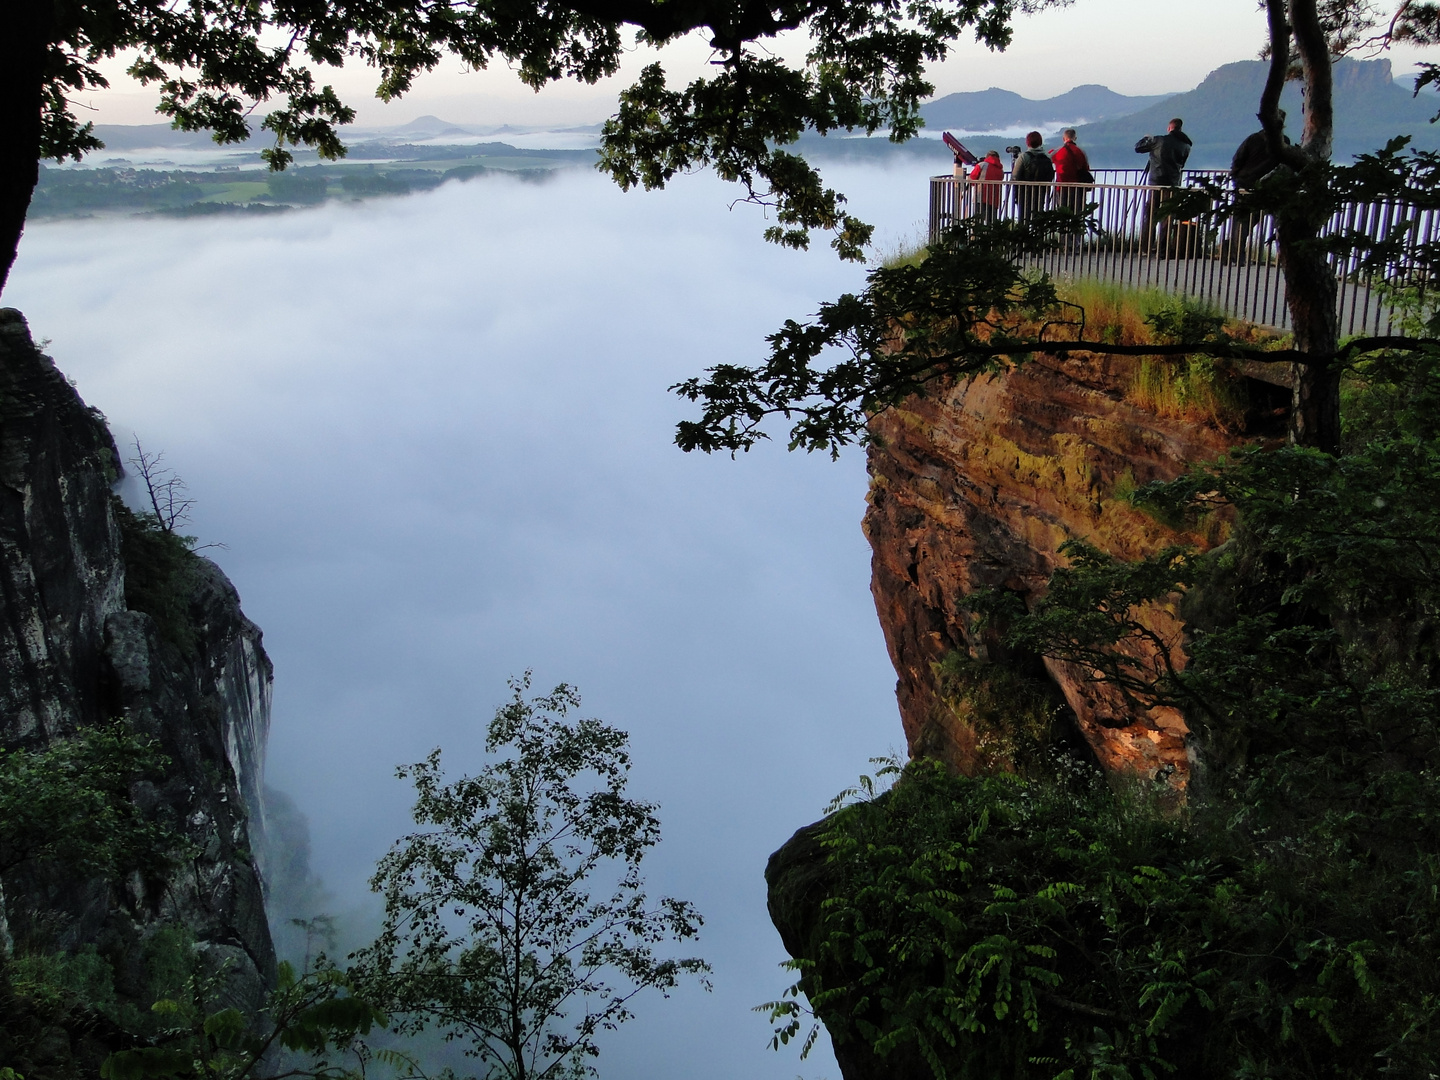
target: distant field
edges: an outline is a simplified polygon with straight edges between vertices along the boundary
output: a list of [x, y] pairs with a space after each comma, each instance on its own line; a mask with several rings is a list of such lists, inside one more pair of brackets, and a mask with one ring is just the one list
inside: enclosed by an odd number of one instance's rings
[[350, 158], [342, 162], [297, 166], [276, 174], [262, 168], [217, 167], [208, 171], [172, 169], [114, 163], [98, 168], [42, 168], [29, 213], [31, 218], [79, 217], [109, 214], [186, 216], [230, 212], [272, 212], [336, 199], [349, 200], [400, 195], [434, 188], [449, 180], [462, 181], [496, 171], [541, 180], [557, 170], [592, 163], [594, 151], [522, 150], [499, 142], [470, 146], [361, 146], [353, 149]]

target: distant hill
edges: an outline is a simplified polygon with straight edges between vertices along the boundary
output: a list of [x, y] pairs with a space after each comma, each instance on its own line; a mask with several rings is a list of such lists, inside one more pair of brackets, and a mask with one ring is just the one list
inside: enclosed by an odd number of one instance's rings
[[[1163, 134], [1170, 117], [1184, 118], [1184, 129], [1195, 143], [1188, 165], [1198, 168], [1227, 168], [1239, 141], [1259, 127], [1255, 114], [1269, 65], [1261, 61], [1242, 61], [1218, 67], [1194, 90], [1170, 97], [1126, 117], [1080, 126], [1078, 138], [1096, 168], [1130, 168], [1143, 166], [1144, 158], [1134, 153], [1134, 143], [1145, 134]], [[1357, 154], [1377, 149], [1393, 136], [1407, 133], [1415, 138], [1412, 145], [1426, 149], [1440, 149], [1440, 130], [1427, 122], [1440, 108], [1440, 95], [1427, 91], [1418, 99], [1394, 81], [1389, 60], [1358, 60], [1343, 58], [1335, 64], [1335, 133], [1334, 160], [1344, 164]], [[1298, 133], [1302, 104], [1299, 84], [1290, 83], [1281, 100], [1289, 115], [1288, 131], [1293, 139]]]
[[475, 133], [468, 129], [442, 120], [432, 115], [426, 114], [404, 125], [389, 129], [393, 137], [427, 139], [440, 138], [446, 136], [468, 136]]
[[1014, 92], [993, 87], [983, 91], [951, 94], [923, 105], [920, 110], [928, 128], [973, 132], [995, 131], [1025, 126], [1048, 128], [1060, 124], [1102, 120], [1130, 115], [1168, 98], [1172, 95], [1125, 96], [1098, 84], [1087, 84], [1047, 99], [1028, 99]]

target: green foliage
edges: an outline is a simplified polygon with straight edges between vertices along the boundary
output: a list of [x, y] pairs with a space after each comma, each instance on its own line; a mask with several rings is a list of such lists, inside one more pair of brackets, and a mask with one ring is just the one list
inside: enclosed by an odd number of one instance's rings
[[1022, 223], [965, 218], [921, 259], [893, 260], [870, 272], [865, 290], [825, 304], [808, 324], [791, 320], [769, 338], [770, 356], [759, 366], [721, 365], [671, 388], [679, 397], [702, 404], [700, 418], [679, 422], [675, 441], [684, 450], [744, 452], [768, 436], [764, 425], [778, 415], [790, 423], [789, 448], [838, 452], [844, 445], [867, 442], [870, 416], [913, 396], [1023, 362], [1035, 353], [1107, 352], [1141, 358], [1141, 371], [1131, 394], [1149, 407], [1229, 426], [1240, 423], [1247, 402], [1226, 359], [1274, 359], [1270, 340], [1228, 322], [1205, 306], [1144, 293], [1126, 294], [1089, 285], [1061, 288], [1044, 273], [1021, 266], [1024, 261], [1084, 232], [1087, 222], [1065, 209], [1037, 213]]
[[[1206, 420], [1223, 429], [1234, 430], [1241, 426], [1248, 403], [1242, 384], [1231, 365], [1202, 352], [1177, 358], [1141, 357], [1129, 394], [1138, 404], [1163, 416]], [[1161, 304], [1146, 318], [1154, 340], [1164, 343], [1199, 342], [1224, 338], [1227, 319], [1211, 308], [1181, 298]]]
[[[1440, 1050], [1440, 665], [1434, 636], [1440, 597], [1440, 463], [1434, 428], [1435, 358], [1424, 350], [1377, 356], [1358, 368], [1353, 393], [1389, 403], [1352, 427], [1350, 452], [1334, 456], [1307, 448], [1253, 449], [1131, 496], [1195, 518], [1228, 506], [1239, 518], [1234, 540], [1204, 557], [1173, 548], [1132, 565], [1073, 543], [1043, 600], [1027, 613], [999, 594], [986, 601], [1014, 648], [1078, 663], [1129, 695], [1135, 708], [1167, 702], [1185, 707], [1199, 759], [1185, 807], [1136, 783], [1077, 785], [1072, 776], [954, 776], [919, 760], [887, 794], [838, 810], [821, 830], [827, 895], [798, 964], [799, 986], [839, 1043], [855, 1041], [900, 1076], [1092, 1078], [1429, 1076]], [[1179, 603], [1188, 625], [1187, 662], [1148, 626], [1147, 609]], [[799, 1032], [799, 1001], [786, 1000], [772, 1010], [789, 1036]]]
[[[1021, 269], [1015, 262], [1017, 254], [1044, 249], [1054, 232], [1072, 234], [1080, 228], [1079, 219], [1065, 211], [1037, 213], [1022, 224], [967, 219], [942, 243], [930, 246], [925, 260], [871, 270], [866, 290], [823, 305], [810, 325], [790, 321], [768, 340], [772, 350], [768, 361], [758, 369], [726, 364], [708, 370], [706, 380], [690, 379], [671, 388], [684, 399], [702, 402], [701, 420], [680, 422], [675, 441], [684, 450], [739, 452], [768, 437], [761, 425], [777, 413], [791, 420], [790, 449], [827, 450], [834, 456], [847, 443], [864, 439], [870, 414], [925, 390], [942, 377], [965, 377], [997, 370], [1037, 349], [1047, 335], [1072, 336], [1083, 312], [1061, 301], [1050, 279]], [[817, 369], [814, 362], [835, 349], [845, 354], [829, 369]]]
[[952, 652], [932, 668], [938, 694], [957, 720], [976, 734], [979, 767], [986, 772], [1014, 771], [1026, 775], [1051, 772], [1053, 755], [1065, 740], [1061, 728], [1064, 703], [1049, 680], [1020, 672], [1014, 666], [979, 662], [962, 653]]
[[486, 748], [495, 757], [478, 775], [444, 783], [438, 749], [424, 761], [397, 771], [416, 784], [415, 822], [423, 829], [399, 840], [380, 862], [371, 885], [385, 897], [385, 921], [378, 941], [355, 957], [362, 990], [400, 1018], [395, 1030], [414, 1033], [433, 1026], [468, 1043], [466, 1052], [485, 1062], [490, 1077], [539, 1080], [589, 1075], [598, 1032], [629, 1020], [632, 996], [648, 987], [668, 992], [686, 975], [702, 976], [709, 968], [702, 960], [657, 958], [658, 943], [695, 937], [702, 921], [691, 904], [670, 898], [648, 899], [640, 872], [641, 859], [661, 839], [654, 805], [624, 797], [630, 764], [625, 733], [593, 719], [566, 720], [580, 702], [574, 690], [562, 684], [549, 694], [527, 699], [528, 673], [489, 725]]
[[92, 1009], [103, 1014], [113, 1014], [117, 1005], [112, 968], [92, 944], [72, 953], [23, 953], [14, 957], [5, 968], [11, 993], [24, 1000], [38, 1013], [52, 1017], [62, 1016], [79, 1008]]
[[450, 180], [466, 180], [498, 169], [524, 179], [547, 178], [563, 163], [579, 164], [581, 152], [519, 150], [508, 145], [495, 143], [461, 147], [389, 148], [403, 162], [407, 151], [419, 167], [400, 167], [398, 162], [382, 167], [334, 163], [276, 172], [257, 169], [194, 171], [117, 168], [42, 169], [28, 212], [28, 218], [89, 215], [104, 212], [187, 216], [226, 213], [275, 213], [288, 207], [316, 205], [328, 198], [333, 185], [343, 191], [346, 175], [373, 177], [365, 194], [397, 195], [434, 188]]
[[[1299, 363], [1300, 378], [1328, 402], [1334, 369], [1393, 347], [1408, 348], [1440, 333], [1439, 324], [1407, 324], [1404, 335], [1353, 339], [1342, 346], [1310, 342], [1301, 350], [1229, 325], [1215, 312], [1175, 302], [1147, 314], [1152, 338], [1162, 347], [1150, 353], [1115, 325], [1090, 326], [1085, 300], [1066, 295], [1043, 275], [1023, 275], [1019, 265], [1090, 228], [1079, 216], [1058, 210], [1038, 216], [1028, 226], [965, 219], [930, 249], [923, 261], [882, 265], [870, 274], [865, 290], [825, 304], [809, 322], [789, 321], [769, 339], [770, 355], [758, 366], [720, 365], [671, 387], [682, 399], [700, 403], [700, 417], [677, 424], [676, 444], [685, 450], [744, 452], [768, 436], [764, 426], [777, 417], [789, 424], [789, 448], [838, 452], [844, 445], [867, 441], [870, 416], [907, 398], [1021, 362], [1036, 351], [1066, 356], [1077, 352], [1143, 357], [1133, 393], [1148, 407], [1236, 428], [1247, 406], [1238, 381], [1220, 360]], [[1321, 310], [1334, 303], [1333, 276], [1324, 260], [1343, 257], [1358, 275], [1383, 283], [1390, 299], [1421, 289], [1440, 259], [1440, 241], [1418, 241], [1416, 213], [1440, 206], [1440, 153], [1403, 153], [1403, 138], [1347, 167], [1314, 160], [1300, 170], [1278, 169], [1255, 191], [1239, 195], [1215, 181], [1176, 194], [1171, 213], [1216, 224], [1236, 215], [1272, 214], [1286, 259], [1314, 264], [1311, 285], [1289, 284], [1299, 310]], [[1404, 217], [1383, 229], [1351, 226], [1320, 237], [1319, 230], [1341, 207], [1392, 199], [1406, 209]], [[1304, 429], [1305, 439], [1330, 443], [1330, 434]]]
[[194, 658], [198, 644], [189, 611], [196, 556], [192, 548], [194, 539], [164, 527], [155, 514], [133, 512], [117, 497], [111, 501], [121, 536], [121, 556], [126, 568], [125, 599], [127, 608], [149, 614], [155, 621], [161, 637], [179, 649], [183, 655]]
[[341, 176], [340, 182], [343, 190], [348, 194], [355, 196], [392, 195], [409, 193], [410, 185], [406, 180], [376, 172], [366, 171], [364, 172], [348, 172]]
[[[76, 92], [107, 85], [98, 61], [134, 50], [128, 73], [160, 90], [160, 111], [185, 131], [212, 129], [217, 142], [241, 142], [251, 134], [250, 116], [261, 102], [275, 103], [259, 125], [276, 139], [262, 154], [274, 169], [292, 163], [291, 146], [312, 146], [327, 160], [346, 153], [338, 132], [355, 114], [316, 73], [345, 63], [375, 66], [381, 100], [397, 99], [447, 55], [476, 70], [502, 59], [533, 89], [567, 77], [589, 84], [617, 73], [623, 56], [636, 40], [661, 46], [699, 29], [717, 52], [713, 72], [681, 89], [671, 89], [659, 63], [645, 68], [604, 130], [601, 166], [623, 186], [661, 187], [677, 173], [704, 166], [746, 186], [750, 197], [774, 207], [777, 223], [766, 235], [789, 246], [805, 246], [811, 229], [833, 230], [840, 255], [857, 259], [872, 230], [843, 211], [844, 201], [802, 158], [779, 149], [809, 130], [889, 131], [898, 142], [920, 129], [919, 103], [932, 93], [925, 66], [943, 59], [966, 28], [992, 48], [1008, 43], [1013, 5], [1005, 0], [915, 0], [900, 6], [865, 0], [833, 0], [807, 5], [634, 0], [598, 10], [583, 4], [556, 5], [541, 11], [461, 2], [436, 10], [412, 0], [381, 4], [357, 0], [299, 7], [219, 0], [194, 9], [132, 0], [90, 0], [63, 8], [42, 40], [48, 55], [34, 63], [44, 73], [42, 156], [63, 160], [99, 146], [92, 125], [79, 121], [70, 103]], [[793, 64], [780, 60], [764, 41], [788, 30], [802, 30], [812, 45], [803, 59]]]
[[[377, 1057], [361, 1038], [387, 1022], [384, 1014], [355, 993], [350, 977], [322, 960], [313, 970], [298, 978], [289, 964], [281, 963], [277, 985], [267, 997], [261, 1023], [237, 1008], [221, 1004], [228, 971], [208, 966], [199, 951], [191, 950], [188, 974], [173, 996], [158, 998], [151, 1007], [157, 1019], [156, 1030], [140, 1045], [111, 1054], [100, 1069], [101, 1080], [161, 1080], [167, 1078], [215, 1077], [219, 1080], [261, 1080], [268, 1077], [304, 1077], [313, 1080], [351, 1080], [364, 1076], [366, 1065]], [[392, 1053], [386, 1056], [388, 1063], [403, 1066], [402, 1075], [418, 1076], [410, 1059]], [[278, 1055], [280, 1048], [292, 1052], [291, 1056]]]
[[1187, 831], [1136, 792], [1118, 798], [1101, 786], [1072, 787], [1002, 776], [971, 779], [952, 776], [934, 762], [918, 761], [883, 797], [851, 805], [832, 816], [823, 835], [830, 884], [814, 955], [805, 959], [801, 985], [837, 1041], [860, 1040], [904, 1075], [906, 1061], [938, 1077], [1051, 1076], [1092, 1062], [1099, 1050], [1138, 1075], [1168, 1070], [1173, 1038], [1185, 1036], [1192, 1012], [1210, 1002], [1205, 969], [1173, 971], [1173, 958], [1196, 929], [1172, 923], [1169, 941], [1154, 924], [1183, 900], [1186, 909], [1212, 906], [1216, 885], [1191, 870], [1158, 870], [1150, 864], [1184, 861]]
[[[702, 921], [691, 904], [670, 898], [647, 899], [639, 869], [644, 854], [660, 840], [654, 805], [625, 798], [629, 766], [626, 734], [595, 720], [565, 721], [579, 699], [567, 686], [530, 701], [524, 680], [490, 725], [488, 749], [498, 757], [477, 777], [442, 783], [438, 753], [400, 773], [416, 780], [418, 833], [402, 840], [381, 863], [375, 881], [388, 900], [384, 933], [346, 972], [321, 953], [298, 975], [287, 963], [257, 1013], [235, 1007], [229, 965], [182, 924], [151, 928], [142, 941], [143, 990], [135, 990], [133, 951], [124, 957], [130, 986], [120, 994], [111, 956], [89, 946], [65, 953], [31, 932], [13, 957], [0, 956], [0, 1053], [28, 1055], [58, 1031], [81, 1044], [104, 1080], [281, 1080], [360, 1080], [381, 1065], [400, 1080], [423, 1080], [425, 1073], [408, 1054], [371, 1041], [375, 1031], [416, 1032], [434, 1024], [449, 1036], [476, 1039], [474, 1050], [495, 1075], [540, 1078], [588, 1076], [597, 1033], [630, 1019], [631, 998], [645, 988], [669, 992], [687, 975], [705, 976], [704, 961], [656, 956], [661, 942], [694, 938]], [[161, 769], [152, 745], [117, 725], [85, 731], [41, 750], [0, 752], [0, 873], [120, 876], [166, 872], [179, 842], [137, 810], [130, 787]], [[324, 917], [306, 923], [307, 938], [328, 936]], [[174, 537], [171, 531], [152, 524], [149, 536]]]
[[1094, 678], [1119, 687], [1134, 708], [1156, 703], [1173, 704], [1178, 674], [1173, 653], [1175, 642], [1166, 640], [1144, 616], [1148, 606], [1169, 600], [1193, 582], [1194, 564], [1184, 548], [1170, 547], [1132, 564], [1112, 559], [1083, 541], [1071, 540], [1059, 548], [1070, 564], [1055, 571], [1046, 594], [1029, 613], [1012, 593], [979, 594], [973, 604], [982, 619], [1013, 621], [1006, 640], [1026, 652], [1082, 665]]
[[0, 750], [0, 876], [24, 867], [33, 872], [60, 871], [71, 874], [103, 876], [115, 880], [136, 870], [159, 874], [169, 865], [170, 834], [144, 814], [130, 796], [133, 783], [160, 775], [165, 762], [152, 740], [136, 735], [122, 722], [78, 730], [77, 734], [37, 749]]
[[273, 197], [282, 201], [301, 203], [314, 203], [323, 201], [326, 197], [329, 185], [328, 178], [319, 169], [301, 169], [271, 175], [267, 182], [269, 192]]
[[186, 851], [183, 839], [139, 805], [133, 795], [135, 785], [160, 779], [166, 763], [153, 742], [118, 722], [86, 729], [42, 747], [0, 751], [0, 898], [5, 904], [0, 961], [0, 1054], [35, 1080], [70, 1075], [45, 1047], [53, 1043], [56, 1029], [69, 1033], [76, 1047], [76, 1069], [92, 1057], [91, 1071], [105, 1051], [98, 1035], [136, 1022], [135, 1005], [117, 992], [111, 956], [91, 945], [61, 949], [67, 921], [33, 900], [51, 890], [62, 895], [80, 885], [143, 883], [147, 890], [156, 890]]

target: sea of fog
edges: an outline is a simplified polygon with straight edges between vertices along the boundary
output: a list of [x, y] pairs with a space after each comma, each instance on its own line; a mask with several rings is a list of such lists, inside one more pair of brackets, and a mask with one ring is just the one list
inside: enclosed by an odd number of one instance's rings
[[[869, 592], [869, 550], [860, 530], [867, 480], [861, 451], [831, 459], [785, 452], [783, 439], [737, 460], [683, 454], [672, 445], [674, 422], [690, 412], [666, 387], [715, 363], [758, 360], [768, 332], [862, 282], [863, 272], [823, 248], [802, 255], [763, 243], [764, 214], [711, 177], [681, 178], [666, 192], [624, 194], [596, 174], [575, 169], [541, 184], [494, 176], [409, 197], [254, 218], [102, 219], [30, 225], [6, 296], [124, 445], [136, 435], [184, 478], [196, 503], [192, 529], [234, 581], [276, 667], [267, 779], [309, 816], [315, 864], [337, 911], [364, 922], [372, 864], [408, 826], [409, 791], [392, 770], [442, 745], [450, 770], [479, 768], [485, 723], [507, 694], [506, 679], [532, 668], [538, 687], [568, 680], [584, 694], [584, 710], [631, 732], [635, 762], [631, 793], [660, 802], [665, 839], [647, 864], [651, 890], [692, 899], [707, 917], [698, 952], [714, 964], [714, 989], [638, 1000], [639, 1018], [606, 1041], [601, 1076], [648, 1080], [836, 1079], [838, 1070], [824, 1045], [808, 1062], [768, 1049], [769, 1024], [750, 1009], [787, 985], [783, 951], [765, 911], [765, 859], [878, 755], [903, 745], [890, 667]], [[923, 168], [828, 170], [887, 246], [918, 236], [927, 201]]]

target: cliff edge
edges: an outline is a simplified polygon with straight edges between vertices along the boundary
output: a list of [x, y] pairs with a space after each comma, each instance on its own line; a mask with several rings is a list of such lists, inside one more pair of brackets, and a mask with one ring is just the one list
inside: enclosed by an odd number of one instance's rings
[[[863, 529], [872, 546], [872, 593], [897, 677], [897, 695], [910, 753], [940, 758], [964, 773], [1008, 765], [987, 752], [987, 731], [971, 700], [945, 676], [957, 658], [1033, 674], [1059, 691], [1060, 724], [1078, 731], [1104, 770], [1140, 774], [1183, 790], [1189, 770], [1184, 718], [1168, 707], [1133, 716], [1116, 692], [1066, 663], [1007, 654], [996, 633], [978, 631], [968, 600], [980, 590], [1008, 589], [1033, 604], [1062, 560], [1058, 548], [1069, 539], [1082, 539], [1110, 555], [1132, 560], [1178, 542], [1204, 550], [1223, 539], [1225, 521], [1215, 521], [1204, 534], [1177, 530], [1133, 508], [1122, 496], [1150, 481], [1175, 478], [1194, 463], [1214, 459], [1240, 443], [1279, 433], [1285, 389], [1237, 376], [1251, 405], [1237, 415], [1220, 417], [1135, 399], [1136, 361], [1124, 358], [1039, 356], [1005, 373], [950, 384], [875, 416], [868, 462], [871, 484]], [[1165, 638], [1180, 642], [1184, 629], [1174, 610], [1155, 609], [1149, 616]]]
[[[111, 492], [121, 472], [119, 455], [102, 415], [86, 406], [53, 362], [35, 346], [20, 312], [0, 308], [0, 746], [33, 748], [111, 718], [124, 717], [157, 742], [170, 763], [162, 781], [137, 787], [135, 797], [181, 831], [196, 853], [158, 889], [137, 880], [119, 890], [88, 880], [37, 893], [24, 882], [6, 882], [5, 912], [10, 934], [67, 950], [92, 944], [114, 969], [117, 991], [136, 978], [144, 943], [162, 926], [184, 926], [206, 959], [226, 968], [235, 1000], [256, 1005], [276, 973], [256, 857], [262, 828], [260, 797], [273, 674], [258, 628], [243, 615], [235, 588], [215, 564], [184, 549], [156, 561], [137, 520]], [[51, 1044], [45, 1066], [61, 1068], [72, 1047]]]

